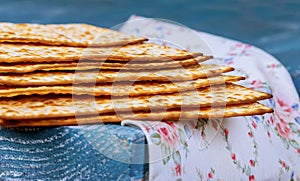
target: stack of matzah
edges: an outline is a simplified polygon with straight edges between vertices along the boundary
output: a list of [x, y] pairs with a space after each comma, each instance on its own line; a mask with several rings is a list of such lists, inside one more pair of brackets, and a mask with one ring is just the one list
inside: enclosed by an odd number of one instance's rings
[[164, 46], [147, 43], [147, 39], [123, 34], [110, 30], [82, 24], [54, 25], [20, 24], [0, 23], [0, 126], [52, 126], [86, 124], [105, 122], [119, 122], [124, 119], [151, 120], [168, 120], [172, 121], [204, 118], [227, 117], [269, 113], [273, 110], [257, 102], [259, 100], [270, 98], [269, 94], [255, 91], [232, 83], [243, 79], [243, 77], [235, 76], [227, 76], [222, 74], [233, 70], [234, 68], [200, 63], [212, 58], [198, 53], [194, 53]]

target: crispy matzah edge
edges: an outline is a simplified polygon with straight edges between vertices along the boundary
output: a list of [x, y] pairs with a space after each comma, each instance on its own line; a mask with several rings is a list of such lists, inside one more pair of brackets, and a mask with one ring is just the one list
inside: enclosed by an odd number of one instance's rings
[[[18, 121], [6, 120], [0, 119], [0, 126], [11, 127], [28, 127], [63, 126], [88, 124], [110, 123], [115, 122], [120, 122], [125, 119], [140, 120], [150, 120], [154, 121], [158, 118], [163, 118], [163, 120], [172, 121], [177, 121], [178, 119], [183, 120], [195, 119], [200, 118], [226, 118], [238, 116], [243, 116], [260, 115], [273, 112], [273, 109], [259, 103], [254, 103], [247, 105], [239, 105], [243, 107], [241, 108], [235, 107], [233, 106], [224, 111], [213, 110], [202, 113], [198, 111], [191, 111], [182, 113], [179, 111], [171, 111], [161, 114], [152, 113], [150, 118], [148, 113], [138, 113], [133, 116], [131, 115], [121, 115], [121, 118], [115, 115], [105, 115], [85, 117], [78, 117], [60, 118], [32, 120], [26, 120]], [[234, 109], [241, 111], [239, 113], [229, 110]], [[215, 111], [219, 113], [215, 114]]]
[[31, 119], [38, 118], [63, 117], [78, 115], [82, 116], [97, 113], [101, 114], [117, 112], [140, 111], [148, 111], [152, 110], [161, 111], [175, 109], [198, 109], [217, 108], [221, 109], [228, 106], [243, 104], [248, 104], [271, 97], [271, 95], [266, 93], [257, 91], [241, 86], [234, 84], [227, 84], [225, 88], [222, 84], [215, 87], [204, 88], [197, 91], [190, 91], [172, 94], [148, 96], [132, 97], [104, 97], [81, 96], [77, 97], [63, 96], [49, 96], [45, 97], [41, 96], [23, 97], [24, 98], [18, 97], [12, 100], [2, 99], [0, 103], [2, 106], [0, 110], [0, 118], [7, 119]]
[[[0, 37], [0, 42], [19, 43], [37, 43], [44, 44], [48, 46], [77, 46], [81, 47], [94, 46], [101, 47], [131, 44], [140, 43], [148, 40], [147, 38], [143, 37], [136, 36], [123, 33], [113, 30], [92, 25], [80, 23], [66, 24], [43, 24], [21, 23], [18, 24], [14, 23], [5, 22], [1, 22], [0, 25], [1, 32]], [[113, 36], [117, 37], [118, 34], [120, 38], [118, 41], [114, 41], [108, 38], [108, 36]], [[103, 40], [106, 42], [100, 41], [99, 43], [99, 35], [101, 40]], [[86, 32], [82, 33], [83, 28]], [[56, 30], [59, 29], [59, 31]]]
[[224, 66], [209, 65], [213, 68], [204, 68], [208, 65], [198, 66], [200, 67], [189, 67], [185, 69], [176, 70], [172, 69], [144, 72], [134, 72], [118, 71], [120, 72], [113, 71], [107, 72], [104, 74], [100, 72], [99, 74], [96, 72], [83, 72], [79, 71], [75, 73], [69, 72], [36, 72], [25, 74], [20, 75], [16, 74], [0, 74], [0, 84], [4, 85], [13, 86], [30, 86], [53, 85], [60, 85], [90, 83], [105, 83], [110, 82], [131, 81], [135, 80], [144, 81], [182, 81], [193, 80], [201, 78], [213, 77], [227, 72], [233, 71], [234, 67]]
[[[171, 86], [165, 87], [161, 86], [158, 90], [153, 90], [149, 91], [148, 88], [141, 91], [136, 91], [138, 90], [123, 93], [119, 91], [119, 92], [113, 91], [108, 87], [111, 85], [103, 85], [95, 85], [96, 89], [93, 89], [94, 86], [90, 87], [82, 85], [78, 85], [74, 86], [70, 85], [60, 85], [62, 86], [56, 85], [52, 86], [20, 87], [14, 87], [3, 89], [0, 88], [0, 97], [12, 97], [20, 95], [31, 95], [35, 94], [39, 95], [56, 94], [63, 94], [82, 95], [84, 94], [97, 96], [110, 95], [121, 96], [128, 95], [133, 96], [150, 95], [154, 95], [160, 93], [166, 94], [167, 93], [173, 93], [177, 92], [177, 88], [176, 90], [170, 87]], [[202, 88], [208, 86], [219, 84], [228, 83], [244, 80], [245, 78], [241, 76], [221, 76], [219, 77], [213, 77], [209, 79], [200, 85], [199, 82], [203, 80], [198, 79], [193, 81], [193, 85], [188, 87], [184, 86], [178, 87], [180, 91], [184, 91], [191, 90], [197, 88]], [[126, 85], [124, 86], [116, 87], [122, 90], [126, 88]], [[133, 87], [139, 87], [143, 85], [133, 85]], [[158, 87], [160, 86], [155, 86]]]
[[147, 64], [144, 62], [139, 64], [127, 62], [113, 63], [95, 61], [93, 62], [85, 62], [81, 61], [77, 62], [48, 62], [39, 63], [35, 62], [27, 63], [29, 62], [23, 63], [11, 63], [12, 65], [0, 63], [0, 73], [28, 73], [33, 72], [38, 70], [41, 71], [49, 71], [72, 70], [88, 70], [95, 69], [108, 70], [112, 69], [117, 70], [148, 70], [167, 69], [171, 69], [183, 67], [193, 66], [198, 64], [211, 58], [211, 56], [201, 56], [193, 58], [179, 61], [161, 62], [147, 62]]

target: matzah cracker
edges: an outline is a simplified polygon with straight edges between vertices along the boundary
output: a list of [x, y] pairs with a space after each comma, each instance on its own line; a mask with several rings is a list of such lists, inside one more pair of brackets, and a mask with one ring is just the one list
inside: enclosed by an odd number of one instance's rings
[[82, 47], [93, 46], [111, 46], [129, 44], [139, 43], [147, 40], [146, 38], [129, 35], [108, 29], [85, 24], [50, 24], [46, 25], [36, 24], [22, 24], [4, 23], [0, 23], [0, 42], [27, 43], [37, 43], [51, 45], [84, 46]]
[[27, 73], [39, 70], [47, 71], [60, 70], [81, 70], [100, 69], [108, 70], [112, 69], [133, 70], [144, 70], [159, 69], [176, 68], [180, 68], [195, 65], [206, 60], [212, 58], [208, 56], [200, 56], [193, 58], [179, 61], [159, 62], [149, 62], [141, 64], [137, 62], [133, 63], [129, 62], [90, 62], [92, 61], [86, 62], [53, 62], [49, 63], [47, 62], [43, 63], [39, 62], [25, 63], [0, 63], [0, 73]]
[[165, 83], [153, 82], [137, 82], [132, 85], [124, 84], [121, 83], [112, 85], [110, 84], [83, 85], [75, 85], [47, 86], [25, 87], [16, 87], [0, 86], [0, 97], [11, 97], [21, 95], [30, 95], [37, 94], [41, 95], [52, 94], [69, 94], [80, 95], [85, 94], [99, 96], [108, 96], [112, 95], [117, 96], [135, 96], [148, 95], [161, 94], [174, 93], [182, 91], [193, 90], [193, 89], [206, 87], [217, 84], [221, 84], [239, 81], [240, 80], [244, 80], [244, 77], [238, 76], [219, 76], [215, 77], [211, 77], [207, 79], [199, 79], [191, 81]]
[[64, 61], [87, 60], [95, 60], [102, 61], [106, 60], [131, 61], [145, 61], [145, 62], [154, 60], [158, 62], [163, 61], [168, 61], [179, 60], [197, 57], [203, 54], [198, 52], [194, 53], [165, 46], [153, 44], [138, 44], [116, 47], [94, 48], [65, 47], [53, 46], [45, 46], [25, 44], [0, 44], [0, 63], [32, 62], [55, 62]]
[[[5, 99], [0, 100], [0, 119], [31, 119], [38, 118], [61, 117], [73, 116], [76, 111], [76, 115], [89, 115], [96, 111], [99, 113], [107, 113], [116, 111], [120, 112], [135, 111], [164, 110], [183, 108], [190, 108], [232, 105], [251, 103], [264, 99], [271, 98], [271, 95], [266, 93], [255, 91], [245, 87], [233, 84], [228, 84], [225, 86], [218, 86], [203, 88], [198, 90], [172, 94], [135, 97], [128, 98], [112, 97], [104, 98], [100, 97], [82, 96], [78, 97], [64, 96], [53, 96], [53, 98], [36, 96], [26, 97], [17, 97], [13, 99]], [[93, 106], [96, 99], [95, 106]]]
[[193, 79], [204, 78], [219, 75], [222, 73], [227, 72], [234, 70], [232, 67], [211, 65], [205, 65], [201, 66], [200, 66], [186, 68], [165, 70], [149, 71], [131, 72], [133, 71], [123, 71], [117, 72], [113, 71], [89, 72], [84, 72], [78, 71], [74, 74], [73, 72], [42, 72], [22, 74], [0, 74], [0, 84], [17, 86], [44, 85], [54, 85], [88, 83], [104, 83], [118, 81], [179, 81], [184, 81]]
[[229, 106], [225, 108], [205, 108], [198, 110], [193, 110], [181, 112], [180, 110], [170, 110], [166, 112], [162, 113], [153, 112], [151, 113], [140, 112], [133, 114], [124, 113], [116, 115], [114, 114], [101, 114], [100, 116], [78, 117], [80, 116], [74, 117], [59, 118], [41, 119], [17, 120], [6, 120], [0, 119], [0, 126], [12, 127], [25, 126], [23, 127], [56, 126], [81, 125], [84, 124], [96, 124], [103, 123], [120, 122], [125, 119], [138, 120], [148, 120], [157, 121], [164, 120], [168, 121], [189, 120], [193, 120], [203, 118], [225, 118], [237, 116], [246, 116], [263, 114], [267, 113], [271, 113], [274, 111], [268, 107], [258, 103], [253, 103], [251, 104], [241, 105]]

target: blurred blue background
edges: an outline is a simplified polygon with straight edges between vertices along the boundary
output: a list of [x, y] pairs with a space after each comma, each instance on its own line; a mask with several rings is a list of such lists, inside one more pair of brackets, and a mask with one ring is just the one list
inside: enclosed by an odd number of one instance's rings
[[154, 0], [146, 1], [124, 0], [39, 0], [0, 0], [0, 21], [19, 22], [46, 23], [61, 23], [80, 22], [92, 24], [104, 27], [111, 27], [123, 22], [132, 14], [140, 15], [149, 17], [173, 20], [192, 28], [238, 40], [255, 45], [265, 50], [280, 60], [289, 70], [293, 78], [299, 93], [300, 89], [300, 0], [216, 0], [205, 1], [197, 0]]

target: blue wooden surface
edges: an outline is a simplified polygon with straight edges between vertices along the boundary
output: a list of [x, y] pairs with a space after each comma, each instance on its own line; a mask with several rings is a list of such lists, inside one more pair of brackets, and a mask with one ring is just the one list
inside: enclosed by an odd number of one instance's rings
[[[143, 148], [145, 141], [142, 131], [129, 127], [122, 127], [118, 125], [98, 125], [96, 126], [82, 126], [77, 128], [69, 127], [46, 128], [36, 131], [17, 131], [4, 128], [0, 128], [0, 180], [131, 180], [140, 179], [144, 177], [148, 170], [147, 162], [144, 158], [145, 153]], [[136, 145], [142, 145], [140, 148]]]

